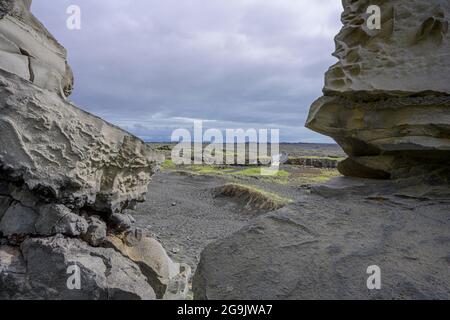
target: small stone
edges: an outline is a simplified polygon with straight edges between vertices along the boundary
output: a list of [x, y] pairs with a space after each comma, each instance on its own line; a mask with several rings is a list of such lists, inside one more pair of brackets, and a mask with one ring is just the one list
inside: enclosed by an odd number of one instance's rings
[[109, 221], [112, 227], [118, 231], [125, 231], [131, 228], [132, 224], [132, 222], [129, 216], [122, 214], [118, 213], [114, 213], [116, 214], [111, 215], [109, 219]]
[[126, 214], [126, 215], [130, 220], [132, 224], [135, 224], [136, 222], [135, 218], [130, 214]]
[[107, 227], [105, 223], [97, 216], [92, 216], [88, 218], [88, 223], [89, 225], [85, 234], [83, 234], [82, 238], [90, 244], [95, 247], [99, 246], [102, 244], [106, 237], [107, 233]]

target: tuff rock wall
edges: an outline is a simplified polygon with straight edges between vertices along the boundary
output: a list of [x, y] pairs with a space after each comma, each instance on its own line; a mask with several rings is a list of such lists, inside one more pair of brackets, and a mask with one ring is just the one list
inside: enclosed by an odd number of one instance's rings
[[[336, 48], [334, 55], [339, 61], [326, 72], [324, 95], [312, 105], [306, 126], [311, 129], [334, 138], [350, 157], [339, 165], [339, 169], [345, 175], [370, 178], [397, 178], [432, 174], [438, 179], [447, 181], [449, 177], [450, 149], [450, 2], [443, 0], [416, 0], [412, 1], [396, 0], [343, 0], [344, 11], [342, 15], [343, 28], [335, 38]], [[369, 5], [378, 5], [381, 9], [381, 30], [369, 30], [367, 23]]]
[[[1, 0], [0, 5], [0, 299], [141, 299], [184, 298], [187, 292], [187, 280], [191, 271], [188, 266], [173, 262], [159, 243], [134, 226], [134, 219], [124, 211], [144, 200], [151, 177], [157, 170], [161, 159], [140, 140], [126, 132], [78, 108], [66, 100], [73, 87], [72, 73], [67, 63], [65, 50], [30, 12], [31, 0]], [[81, 287], [75, 290], [66, 284], [73, 266], [78, 267]]]

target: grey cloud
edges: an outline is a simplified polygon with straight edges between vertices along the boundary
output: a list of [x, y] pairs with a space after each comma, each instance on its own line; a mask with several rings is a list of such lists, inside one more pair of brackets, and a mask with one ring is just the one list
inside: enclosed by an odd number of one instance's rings
[[[180, 118], [191, 118], [211, 120], [220, 128], [227, 126], [280, 128], [282, 139], [286, 141], [331, 141], [303, 127], [309, 106], [321, 93], [324, 71], [336, 61], [330, 54], [334, 48], [333, 37], [340, 27], [339, 17], [341, 9], [339, 1], [331, 0], [314, 1], [308, 0], [164, 0], [95, 0], [66, 1], [34, 0], [33, 11], [68, 50], [70, 62], [75, 72], [76, 88], [71, 99], [82, 107], [148, 140], [167, 140], [172, 130], [186, 124], [175, 119]], [[66, 9], [71, 4], [80, 5], [82, 12], [82, 29], [78, 31], [68, 30], [65, 26], [67, 16]]]

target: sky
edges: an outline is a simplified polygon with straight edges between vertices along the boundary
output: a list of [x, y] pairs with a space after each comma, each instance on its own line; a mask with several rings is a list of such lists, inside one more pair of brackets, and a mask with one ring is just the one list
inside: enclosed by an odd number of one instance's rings
[[[203, 120], [206, 128], [279, 129], [282, 142], [333, 142], [328, 138], [306, 129], [304, 125], [311, 103], [322, 95], [325, 71], [337, 60], [330, 55], [334, 50], [333, 39], [340, 29], [341, 1], [335, 0], [80, 0], [33, 0], [32, 11], [68, 51], [68, 59], [75, 75], [75, 89], [70, 99], [80, 107], [101, 117], [148, 141], [170, 141], [171, 132], [178, 128], [192, 128], [194, 118]], [[69, 5], [78, 5], [81, 10], [81, 30], [69, 30], [66, 26]]]

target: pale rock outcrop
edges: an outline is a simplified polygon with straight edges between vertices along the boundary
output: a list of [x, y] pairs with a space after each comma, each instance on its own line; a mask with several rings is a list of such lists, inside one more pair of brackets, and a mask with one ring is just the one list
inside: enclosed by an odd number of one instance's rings
[[0, 68], [15, 74], [23, 78], [32, 82], [38, 86], [57, 93], [64, 97], [70, 96], [73, 88], [73, 75], [66, 59], [66, 51], [46, 29], [30, 12], [31, 0], [2, 0], [0, 11]]
[[0, 231], [3, 236], [7, 237], [18, 236], [35, 235], [36, 233], [35, 225], [38, 218], [38, 214], [32, 209], [22, 205], [18, 202], [14, 202], [6, 211], [1, 219], [0, 224]]
[[82, 217], [74, 213], [69, 209], [63, 205], [58, 205], [53, 204], [40, 207], [39, 212], [39, 217], [35, 223], [35, 232], [41, 236], [51, 236], [57, 234], [61, 234], [73, 237], [79, 236], [86, 233], [88, 229], [88, 222]]
[[155, 291], [157, 298], [162, 299], [185, 299], [188, 292], [188, 282], [190, 275], [190, 267], [184, 264], [174, 263], [159, 242], [145, 234], [144, 230], [138, 229], [134, 229], [119, 236], [109, 235], [106, 241], [110, 247], [114, 248], [140, 266], [142, 271]]
[[[154, 240], [151, 247], [159, 250], [152, 256], [145, 252], [149, 245], [146, 238], [134, 239], [132, 251], [108, 247], [107, 235], [127, 233], [135, 221], [125, 210], [134, 208], [137, 203], [144, 201], [148, 185], [162, 160], [144, 142], [119, 128], [76, 107], [65, 99], [71, 90], [73, 81], [70, 69], [66, 62], [66, 52], [29, 11], [31, 0], [0, 1], [0, 299], [130, 299], [185, 298], [187, 281], [186, 271], [170, 260], [170, 274], [159, 264], [167, 255], [161, 245]], [[73, 265], [79, 268], [80, 288], [73, 288], [67, 285]], [[157, 285], [149, 275], [151, 270], [161, 276], [161, 285]]]
[[[352, 1], [344, 0], [343, 27], [335, 39], [336, 49], [334, 56], [340, 60], [326, 72], [324, 96], [313, 104], [306, 124], [308, 128], [332, 137], [340, 144], [349, 157], [340, 167], [342, 174], [373, 178], [396, 178], [428, 173], [439, 169], [438, 175], [445, 180], [450, 176], [450, 111], [450, 5], [448, 1], [434, 0]], [[369, 30], [367, 23], [369, 5], [378, 5], [381, 9], [381, 30]]]

